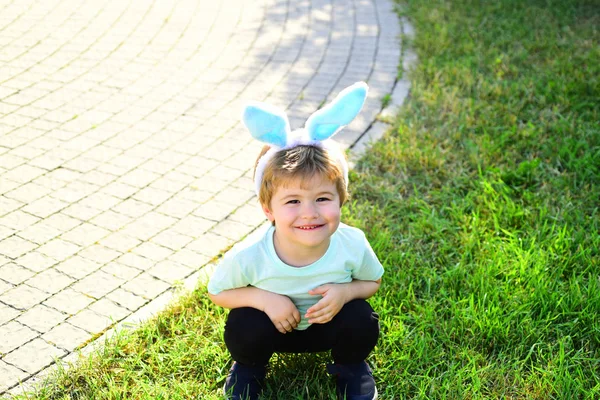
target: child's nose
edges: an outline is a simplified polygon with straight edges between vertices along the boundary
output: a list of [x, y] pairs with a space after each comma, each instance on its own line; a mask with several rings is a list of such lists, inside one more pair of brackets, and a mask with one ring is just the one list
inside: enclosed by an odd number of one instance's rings
[[303, 210], [303, 214], [304, 218], [317, 218], [318, 216], [318, 211], [316, 205], [311, 203], [307, 203], [309, 204], [305, 204], [305, 206]]

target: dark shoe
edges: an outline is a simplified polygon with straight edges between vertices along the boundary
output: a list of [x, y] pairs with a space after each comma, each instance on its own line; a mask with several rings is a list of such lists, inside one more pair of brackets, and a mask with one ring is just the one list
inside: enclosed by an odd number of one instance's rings
[[235, 362], [230, 370], [225, 382], [224, 390], [225, 398], [231, 400], [257, 400], [262, 390], [262, 388], [266, 374], [266, 367], [255, 367], [249, 366], [236, 362]]
[[344, 400], [373, 400], [377, 399], [377, 390], [371, 369], [365, 361], [355, 364], [332, 364], [327, 366], [328, 373], [336, 375], [337, 382], [337, 393], [338, 399]]

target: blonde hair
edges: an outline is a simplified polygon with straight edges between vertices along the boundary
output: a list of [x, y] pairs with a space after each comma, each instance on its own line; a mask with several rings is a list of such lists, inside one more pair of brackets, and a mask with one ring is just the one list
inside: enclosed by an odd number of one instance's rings
[[[300, 145], [295, 147], [277, 152], [269, 161], [265, 167], [258, 197], [260, 202], [264, 206], [270, 207], [272, 198], [277, 188], [285, 186], [295, 179], [300, 179], [303, 188], [309, 180], [318, 174], [335, 185], [340, 199], [340, 207], [347, 201], [348, 195], [343, 170], [327, 151], [320, 147], [311, 145]], [[265, 145], [256, 161], [254, 174], [256, 175], [256, 167], [261, 157], [269, 150], [271, 146]]]

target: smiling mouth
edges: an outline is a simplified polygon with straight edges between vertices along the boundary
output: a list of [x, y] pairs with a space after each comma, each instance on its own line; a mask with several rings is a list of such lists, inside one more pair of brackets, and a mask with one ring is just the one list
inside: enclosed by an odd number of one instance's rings
[[313, 230], [321, 227], [324, 225], [306, 225], [304, 226], [299, 226], [296, 228], [303, 230]]

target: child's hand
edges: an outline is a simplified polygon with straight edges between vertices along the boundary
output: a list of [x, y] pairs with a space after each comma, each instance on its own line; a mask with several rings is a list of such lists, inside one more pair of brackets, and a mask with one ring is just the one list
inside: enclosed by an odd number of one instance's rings
[[298, 325], [301, 320], [300, 314], [293, 302], [286, 296], [274, 293], [270, 293], [267, 300], [265, 302], [263, 311], [267, 314], [276, 328], [282, 333], [292, 332]]
[[322, 299], [307, 310], [306, 317], [309, 323], [319, 323], [321, 324], [329, 322], [342, 308], [346, 304], [348, 296], [347, 294], [348, 286], [347, 284], [325, 284], [307, 292], [312, 295], [322, 295]]

